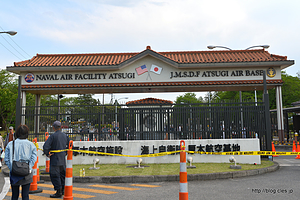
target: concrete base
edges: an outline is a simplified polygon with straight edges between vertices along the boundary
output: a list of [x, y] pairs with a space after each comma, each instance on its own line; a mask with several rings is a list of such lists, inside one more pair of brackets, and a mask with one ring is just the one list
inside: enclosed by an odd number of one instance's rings
[[135, 165], [131, 166], [126, 166], [126, 168], [140, 168], [149, 167], [149, 166], [144, 165], [140, 165], [140, 167], [138, 165]]
[[91, 167], [88, 169], [92, 170], [96, 170], [101, 168], [99, 167]]
[[230, 168], [233, 169], [241, 169], [241, 166], [239, 165], [230, 165]]
[[196, 168], [196, 166], [192, 166], [194, 165], [190, 166], [187, 166], [187, 168]]

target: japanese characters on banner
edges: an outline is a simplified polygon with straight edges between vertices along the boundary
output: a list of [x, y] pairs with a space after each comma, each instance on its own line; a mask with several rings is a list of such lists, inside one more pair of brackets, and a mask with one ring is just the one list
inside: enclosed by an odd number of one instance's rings
[[[117, 164], [136, 164], [136, 157], [115, 156], [111, 156], [81, 152], [80, 150], [94, 152], [98, 152], [115, 154], [126, 155], [149, 155], [149, 157], [143, 157], [143, 163], [179, 163], [179, 153], [177, 153], [170, 155], [155, 157], [151, 156], [151, 154], [176, 151], [180, 150], [179, 143], [180, 145], [180, 140], [158, 140], [132, 141], [93, 141], [89, 142], [85, 141], [81, 142], [75, 140], [73, 149], [80, 152], [73, 152], [73, 164], [92, 164], [95, 157], [100, 158], [100, 164], [116, 163]], [[192, 140], [185, 140], [186, 146], [186, 150], [191, 151], [214, 152], [252, 151], [259, 151], [259, 139], [214, 139]], [[230, 156], [224, 155], [211, 155], [189, 154], [186, 156], [192, 156], [194, 161], [201, 163], [205, 162], [222, 163], [227, 163]], [[254, 155], [237, 155], [236, 158], [238, 163], [246, 163], [251, 164], [255, 163], [260, 164], [260, 156]], [[39, 165], [45, 165], [45, 160], [44, 156], [40, 156], [39, 161]]]

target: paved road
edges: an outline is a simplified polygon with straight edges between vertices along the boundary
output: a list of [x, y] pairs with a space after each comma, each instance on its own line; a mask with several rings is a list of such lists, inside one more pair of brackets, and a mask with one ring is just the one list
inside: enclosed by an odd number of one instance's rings
[[[189, 198], [191, 200], [203, 200], [220, 199], [224, 200], [241, 199], [259, 199], [266, 200], [270, 199], [274, 200], [289, 199], [300, 199], [300, 190], [298, 189], [300, 185], [300, 159], [295, 159], [295, 156], [283, 156], [273, 159], [280, 164], [280, 169], [275, 172], [254, 176], [240, 178], [208, 181], [192, 181], [188, 182]], [[80, 183], [73, 183], [73, 194], [74, 200], [80, 199], [99, 200], [97, 199], [108, 200], [117, 200], [124, 199], [139, 200], [143, 199], [152, 200], [169, 200], [178, 199], [179, 189], [179, 183], [175, 182], [156, 182], [158, 183], [136, 184], [132, 184], [128, 183], [124, 184]], [[49, 195], [54, 193], [53, 188], [50, 182], [46, 182], [43, 184], [38, 184], [39, 188], [43, 189], [43, 193], [34, 194], [30, 196], [30, 199], [36, 199], [40, 200], [49, 199]], [[10, 199], [10, 190], [4, 199]]]

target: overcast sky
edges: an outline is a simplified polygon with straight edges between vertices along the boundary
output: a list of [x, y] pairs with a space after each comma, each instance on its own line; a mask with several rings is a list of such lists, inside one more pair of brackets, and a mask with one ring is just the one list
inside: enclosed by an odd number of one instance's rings
[[[245, 49], [251, 46], [265, 44], [271, 45], [268, 51], [272, 54], [287, 56], [289, 60], [295, 60], [295, 64], [286, 69], [287, 73], [295, 77], [300, 70], [296, 63], [300, 55], [299, 51], [300, 15], [300, 0], [294, 0], [171, 0], [50, 0], [15, 0], [11, 1], [0, 0], [0, 30], [13, 30], [19, 33], [12, 37], [6, 34], [0, 34], [0, 68], [3, 69], [7, 66], [12, 66], [14, 62], [30, 59], [37, 54], [89, 53], [122, 52], [142, 52], [149, 44], [154, 51], [174, 51], [207, 50], [207, 45], [219, 45], [228, 47], [232, 49]], [[176, 97], [184, 93], [173, 93], [169, 94], [115, 94], [114, 98], [130, 97], [128, 100], [120, 100], [124, 102], [148, 97], [159, 98], [175, 101]], [[110, 101], [110, 96], [105, 94], [105, 101]], [[197, 93], [197, 97], [203, 94], [205, 93]], [[97, 95], [102, 100], [102, 95]]]

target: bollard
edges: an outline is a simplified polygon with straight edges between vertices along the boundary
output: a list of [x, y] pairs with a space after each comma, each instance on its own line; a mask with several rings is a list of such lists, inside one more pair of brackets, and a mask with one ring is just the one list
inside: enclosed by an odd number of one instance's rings
[[[49, 174], [50, 166], [50, 158], [46, 156], [46, 160], [45, 171], [41, 172], [43, 174]], [[45, 143], [49, 137], [49, 133], [47, 132], [45, 132]]]
[[71, 151], [71, 150], [73, 146], [73, 142], [72, 139], [69, 143], [69, 149], [67, 153], [67, 158], [66, 173], [65, 182], [64, 195], [63, 199], [66, 200], [73, 200], [72, 192], [73, 188], [72, 184], [73, 182], [73, 176], [72, 172], [73, 170], [72, 165], [72, 161], [73, 151]]
[[[37, 162], [36, 160], [37, 164], [37, 183], [44, 183], [44, 180], [40, 180], [39, 170], [39, 166], [38, 161], [39, 163], [39, 158], [37, 155]], [[37, 147], [38, 149], [38, 145], [37, 143]]]
[[[179, 200], [188, 200], [188, 190], [187, 175], [186, 158], [186, 153], [185, 151], [181, 151], [180, 154], [180, 172], [179, 177], [180, 181]], [[182, 139], [180, 142], [180, 150], [185, 150], [185, 143]]]
[[[32, 170], [33, 176], [33, 181], [30, 185], [29, 194], [37, 193], [41, 193], [43, 190], [37, 187], [37, 179], [38, 181], [37, 170], [38, 160], [37, 160], [34, 165]], [[33, 141], [37, 149], [38, 152], [38, 150], [37, 137], [36, 139], [35, 137]]]

